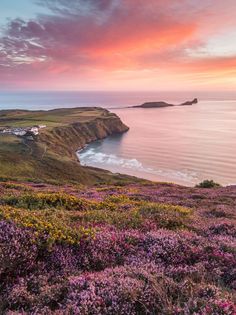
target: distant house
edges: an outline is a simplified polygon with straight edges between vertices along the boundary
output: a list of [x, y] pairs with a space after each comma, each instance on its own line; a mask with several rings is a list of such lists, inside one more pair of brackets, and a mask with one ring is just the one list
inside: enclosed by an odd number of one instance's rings
[[4, 129], [3, 129], [2, 133], [7, 134], [5, 133], [9, 134], [8, 133], [10, 134], [11, 133], [11, 129], [7, 128], [6, 128]]
[[39, 133], [39, 128], [37, 127], [31, 127], [28, 131], [32, 133], [34, 135], [38, 135]]
[[27, 127], [0, 127], [0, 134], [9, 134], [21, 137], [26, 137], [29, 139], [34, 140], [34, 136], [37, 136], [39, 133], [39, 129], [46, 128], [46, 125], [37, 125], [39, 126]]
[[13, 131], [13, 134], [17, 136], [24, 136], [25, 135], [27, 131], [26, 131], [22, 129], [21, 130], [17, 130]]

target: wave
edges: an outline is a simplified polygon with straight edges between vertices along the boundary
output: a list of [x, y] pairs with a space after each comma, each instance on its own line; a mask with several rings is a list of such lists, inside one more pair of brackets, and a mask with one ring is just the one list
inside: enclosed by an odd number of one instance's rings
[[81, 165], [86, 166], [92, 166], [110, 169], [112, 171], [117, 170], [121, 172], [126, 170], [133, 171], [133, 175], [142, 174], [146, 177], [145, 174], [155, 175], [166, 178], [172, 180], [174, 179], [186, 181], [191, 183], [195, 183], [198, 179], [197, 173], [192, 171], [184, 170], [156, 169], [143, 165], [140, 161], [135, 158], [127, 159], [129, 158], [123, 158], [118, 156], [114, 154], [108, 154], [100, 152], [97, 152], [95, 148], [87, 148], [77, 153], [78, 154]]

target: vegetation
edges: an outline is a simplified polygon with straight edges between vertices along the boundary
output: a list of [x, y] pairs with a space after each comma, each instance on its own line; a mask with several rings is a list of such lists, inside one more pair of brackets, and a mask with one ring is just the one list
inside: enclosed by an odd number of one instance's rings
[[212, 188], [221, 187], [221, 185], [217, 183], [212, 180], [205, 180], [203, 181], [197, 185], [196, 186], [196, 187], [203, 188]]
[[32, 182], [8, 181], [0, 181], [0, 276], [1, 280], [0, 307], [0, 314], [108, 314], [151, 314], [176, 315], [211, 314], [234, 315], [236, 310], [234, 292], [236, 281], [235, 267], [236, 263], [236, 190], [234, 186], [223, 188], [217, 192], [213, 189], [189, 188], [169, 184], [139, 183], [91, 187], [72, 185], [59, 186], [45, 183], [40, 185]]
[[204, 181], [194, 188], [190, 188], [164, 183], [153, 183], [122, 175], [113, 175], [106, 171], [81, 167], [75, 157], [74, 151], [91, 140], [101, 138], [112, 132], [122, 132], [127, 129], [116, 116], [103, 109], [94, 108], [90, 109], [64, 109], [45, 112], [41, 111], [1, 111], [0, 126], [27, 126], [31, 124], [44, 124], [48, 127], [33, 141], [13, 136], [0, 135], [0, 314], [38, 314], [127, 315], [145, 314], [180, 315], [235, 315], [236, 263], [236, 190], [235, 186], [218, 189], [203, 189], [220, 186], [212, 181]]
[[2, 203], [8, 205], [20, 208], [26, 208], [31, 210], [34, 209], [61, 208], [68, 210], [82, 210], [86, 208], [88, 202], [82, 198], [77, 198], [73, 196], [63, 193], [38, 193], [36, 194], [30, 193], [26, 194], [23, 194], [19, 196], [15, 196], [13, 195], [2, 198]]

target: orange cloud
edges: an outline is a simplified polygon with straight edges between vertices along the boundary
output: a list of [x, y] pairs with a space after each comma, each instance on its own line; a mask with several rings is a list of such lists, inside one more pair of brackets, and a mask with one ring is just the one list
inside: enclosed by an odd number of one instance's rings
[[[69, 2], [65, 0], [38, 0], [42, 5], [47, 6], [53, 13], [49, 15], [40, 16], [34, 20], [28, 21], [16, 19], [8, 23], [0, 40], [0, 83], [13, 88], [17, 86], [32, 87], [69, 88], [104, 88], [119, 85], [120, 89], [124, 88], [141, 86], [146, 89], [167, 84], [173, 89], [181, 84], [185, 87], [202, 84], [213, 83], [215, 75], [224, 88], [224, 78], [230, 78], [232, 86], [236, 67], [235, 57], [220, 56], [216, 58], [212, 50], [209, 55], [199, 57], [189, 53], [205, 46], [211, 36], [220, 34], [222, 30], [226, 32], [233, 29], [236, 25], [236, 1], [228, 0], [226, 4], [219, 0], [207, 0], [203, 2], [197, 2], [193, 0], [151, 0], [147, 2], [139, 0], [94, 0]], [[24, 73], [24, 81], [21, 80]]]

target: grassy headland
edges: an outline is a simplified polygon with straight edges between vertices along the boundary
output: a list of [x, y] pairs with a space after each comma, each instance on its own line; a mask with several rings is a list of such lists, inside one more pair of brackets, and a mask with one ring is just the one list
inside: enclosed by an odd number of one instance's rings
[[104, 138], [109, 135], [116, 133], [121, 133], [127, 131], [128, 127], [123, 124], [118, 116], [102, 108], [74, 108], [70, 109], [58, 109], [47, 111], [7, 110], [0, 111], [0, 127], [30, 127], [36, 125], [46, 125], [46, 128], [40, 130], [39, 135], [30, 140], [25, 137], [19, 137], [11, 135], [0, 134], [0, 172], [1, 176], [13, 178], [28, 178], [38, 180], [73, 181], [82, 183], [109, 182], [124, 180], [129, 180], [130, 177], [126, 176], [113, 175], [109, 172], [92, 168], [85, 168], [80, 165], [75, 154], [76, 150], [83, 148], [84, 145], [92, 141]]

